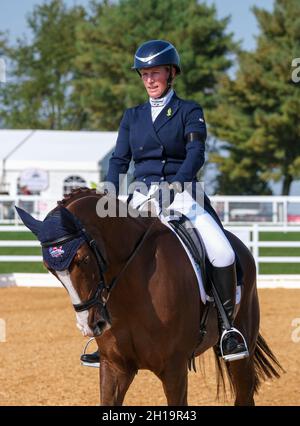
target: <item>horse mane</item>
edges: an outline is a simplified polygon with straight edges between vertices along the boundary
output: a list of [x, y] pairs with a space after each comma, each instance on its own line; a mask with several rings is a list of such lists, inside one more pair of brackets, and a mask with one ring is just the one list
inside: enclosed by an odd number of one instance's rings
[[100, 197], [105, 194], [97, 192], [97, 190], [86, 187], [78, 187], [80, 188], [76, 188], [72, 189], [70, 193], [66, 194], [64, 194], [64, 198], [62, 200], [58, 201], [57, 202], [57, 206], [60, 207], [65, 207], [71, 203], [72, 202], [81, 198], [82, 198], [93, 195], [97, 195]]
[[[57, 205], [49, 214], [55, 211], [61, 207], [66, 207], [74, 201], [90, 196], [97, 196], [100, 198], [106, 194], [102, 192], [99, 192], [95, 189], [90, 188], [86, 187], [78, 187], [80, 188], [76, 188], [72, 189], [70, 193], [66, 194], [64, 194], [64, 196], [62, 200], [57, 201]], [[137, 218], [140, 221], [138, 222], [145, 223], [148, 227], [149, 223], [149, 218], [150, 216], [146, 217], [143, 217], [135, 218], [135, 222]], [[117, 200], [117, 209], [119, 208], [119, 204], [125, 202], [120, 200], [115, 195], [111, 195]], [[144, 219], [148, 219], [148, 221], [146, 220]]]
[[[61, 207], [66, 207], [74, 201], [90, 196], [97, 196], [100, 198], [106, 194], [102, 192], [99, 192], [95, 189], [90, 188], [86, 187], [73, 188], [70, 193], [64, 195], [62, 200], [57, 201], [57, 205], [48, 215], [52, 214], [55, 211]], [[148, 227], [149, 223], [149, 217], [135, 217], [134, 219], [135, 223], [137, 220], [142, 224]], [[111, 195], [116, 199], [117, 203], [117, 212], [120, 204], [125, 202], [120, 200], [115, 195]], [[154, 219], [156, 218], [151, 218]]]

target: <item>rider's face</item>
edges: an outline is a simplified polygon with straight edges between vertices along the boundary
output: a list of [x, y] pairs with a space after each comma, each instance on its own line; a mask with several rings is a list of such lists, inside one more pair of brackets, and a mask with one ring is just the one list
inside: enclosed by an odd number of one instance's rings
[[142, 80], [149, 96], [153, 98], [159, 98], [167, 88], [167, 82], [169, 75], [169, 67], [161, 66], [156, 66], [158, 67], [146, 68], [140, 70]]

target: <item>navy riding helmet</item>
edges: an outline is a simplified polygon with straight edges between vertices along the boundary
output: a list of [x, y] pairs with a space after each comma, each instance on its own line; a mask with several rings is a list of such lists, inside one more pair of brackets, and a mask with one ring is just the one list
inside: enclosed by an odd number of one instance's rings
[[180, 65], [180, 60], [179, 55], [176, 49], [170, 42], [162, 40], [151, 40], [142, 44], [137, 50], [134, 57], [134, 64], [132, 68], [136, 70], [139, 74], [139, 70], [143, 68], [147, 68], [164, 65], [173, 65], [176, 69], [176, 74], [180, 74], [181, 70]]

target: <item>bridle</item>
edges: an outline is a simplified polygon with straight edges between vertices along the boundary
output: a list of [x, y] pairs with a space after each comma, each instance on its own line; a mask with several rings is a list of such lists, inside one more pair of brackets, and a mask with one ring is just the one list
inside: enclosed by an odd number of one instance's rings
[[67, 234], [57, 239], [41, 243], [41, 247], [45, 248], [53, 246], [57, 244], [63, 244], [79, 237], [83, 237], [91, 249], [95, 256], [98, 267], [100, 278], [97, 288], [93, 296], [86, 301], [78, 304], [72, 304], [76, 312], [81, 312], [89, 309], [96, 305], [100, 305], [106, 319], [109, 319], [109, 317], [106, 306], [112, 290], [116, 285], [125, 270], [134, 258], [148, 236], [153, 225], [156, 221], [152, 223], [142, 236], [134, 248], [132, 252], [119, 272], [116, 277], [115, 276], [107, 286], [104, 275], [108, 267], [107, 263], [96, 242], [87, 232], [83, 227], [75, 233]]

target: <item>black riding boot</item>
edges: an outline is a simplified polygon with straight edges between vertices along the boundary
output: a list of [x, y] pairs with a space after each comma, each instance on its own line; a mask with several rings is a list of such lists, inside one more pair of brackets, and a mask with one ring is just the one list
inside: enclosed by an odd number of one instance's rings
[[98, 349], [97, 351], [93, 352], [95, 353], [87, 354], [85, 353], [81, 355], [80, 360], [81, 360], [81, 364], [85, 366], [95, 367], [99, 367], [100, 365], [100, 357]]
[[[226, 267], [212, 267], [212, 277], [214, 288], [217, 293], [215, 294], [215, 299], [219, 298], [219, 304], [216, 299], [216, 304], [218, 311], [218, 317], [220, 337], [220, 353], [225, 361], [232, 361], [245, 358], [249, 356], [247, 345], [243, 335], [235, 328], [233, 326], [234, 313], [236, 296], [236, 273], [235, 262], [231, 265]], [[220, 303], [223, 307], [219, 307]]]

